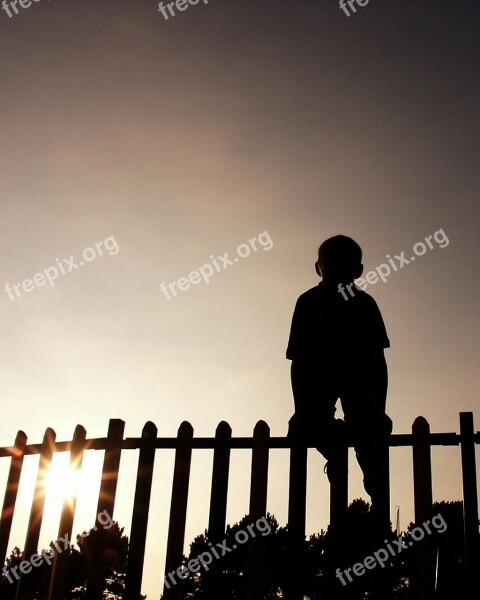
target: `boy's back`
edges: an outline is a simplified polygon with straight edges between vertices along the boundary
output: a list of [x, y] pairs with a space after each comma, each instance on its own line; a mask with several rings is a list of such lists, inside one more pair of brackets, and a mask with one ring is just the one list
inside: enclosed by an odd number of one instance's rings
[[306, 359], [325, 361], [333, 365], [337, 361], [352, 361], [359, 360], [365, 363], [365, 358], [371, 356], [372, 350], [386, 348], [390, 346], [385, 327], [380, 311], [374, 299], [368, 294], [357, 288], [354, 296], [345, 301], [336, 289], [329, 289], [321, 281], [318, 285], [304, 293], [298, 298], [293, 317], [286, 357], [291, 360]]
[[[353, 285], [353, 281], [361, 275], [363, 270], [361, 249], [355, 241], [344, 236], [336, 236], [325, 241], [320, 247], [315, 269], [322, 278], [320, 284], [304, 293], [298, 298], [294, 312], [286, 356], [292, 361], [291, 374], [295, 413], [290, 422], [289, 436], [312, 441], [328, 461], [328, 474], [330, 479], [335, 472], [341, 431], [346, 431], [353, 441], [364, 476], [365, 490], [374, 498], [381, 497], [382, 479], [377, 462], [378, 444], [384, 435], [390, 433], [392, 424], [385, 412], [388, 377], [384, 351], [390, 344], [380, 310], [372, 297]], [[345, 421], [343, 429], [338, 427], [343, 423], [335, 419], [336, 402], [341, 400]], [[356, 291], [348, 296], [341, 292], [345, 285]]]

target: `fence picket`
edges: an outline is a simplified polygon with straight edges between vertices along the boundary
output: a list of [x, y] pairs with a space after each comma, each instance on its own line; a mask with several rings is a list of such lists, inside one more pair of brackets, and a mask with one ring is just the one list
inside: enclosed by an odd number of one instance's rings
[[[125, 425], [124, 421], [117, 419], [110, 419], [106, 442], [106, 446], [103, 465], [95, 525], [97, 529], [102, 530], [102, 526], [99, 520], [99, 515], [105, 511], [113, 518], [117, 485], [118, 481], [118, 473], [122, 449], [122, 444]], [[85, 600], [102, 600], [104, 587], [105, 573], [105, 567], [103, 558], [97, 556], [98, 550], [95, 544], [95, 538], [93, 538], [90, 545], [90, 555], [88, 558], [88, 585]], [[104, 537], [100, 534], [102, 540]]]
[[[31, 556], [37, 552], [38, 548], [38, 544], [43, 518], [43, 514], [46, 496], [46, 481], [50, 469], [53, 453], [55, 449], [55, 443], [56, 435], [53, 429], [47, 428], [44, 435], [39, 461], [34, 494], [23, 553], [24, 557], [29, 560]], [[20, 574], [20, 579], [17, 585], [16, 600], [21, 599], [25, 586], [25, 579]]]
[[151, 422], [147, 422], [142, 431], [138, 464], [131, 528], [129, 552], [126, 574], [126, 586], [125, 591], [127, 600], [138, 600], [141, 592], [146, 539], [153, 473], [156, 447], [157, 427]]
[[4, 564], [8, 546], [18, 490], [18, 486], [21, 474], [27, 438], [26, 434], [22, 431], [18, 431], [14, 445], [7, 482], [0, 522], [0, 566]]
[[[345, 445], [340, 445], [337, 449], [338, 455], [336, 467], [334, 473], [330, 486], [330, 531], [329, 547], [331, 560], [327, 570], [332, 574], [337, 568], [348, 566], [344, 564], [343, 557], [344, 549], [348, 543], [347, 536], [348, 482], [348, 471], [349, 465], [348, 446], [345, 439]], [[338, 579], [330, 575], [328, 583], [331, 597], [341, 600], [346, 597], [345, 591]], [[303, 594], [297, 594], [295, 600], [303, 600]], [[301, 565], [297, 565], [297, 572]]]
[[[217, 426], [215, 435], [210, 504], [208, 531], [208, 538], [211, 543], [215, 544], [222, 541], [225, 535], [229, 474], [232, 430], [229, 424], [223, 421]], [[206, 596], [211, 600], [223, 600], [222, 593], [219, 587], [219, 573], [221, 573], [221, 566], [216, 562], [210, 566], [210, 570], [206, 575]]]
[[[419, 526], [432, 518], [433, 504], [431, 457], [430, 436], [430, 426], [426, 419], [418, 416], [412, 427], [413, 474], [414, 480], [415, 523]], [[435, 592], [435, 557], [433, 541], [428, 535], [424, 540], [415, 543], [414, 549], [415, 555], [415, 574], [414, 589], [415, 597], [419, 600], [433, 600]]]
[[[62, 549], [62, 552], [57, 551], [54, 558], [50, 584], [48, 600], [64, 600], [65, 594], [65, 586], [69, 552]], [[68, 537], [72, 544], [72, 538], [71, 540], [76, 504], [77, 490], [72, 490], [70, 498], [66, 496], [63, 505], [57, 539]], [[82, 464], [86, 438], [86, 431], [81, 425], [77, 425], [72, 441], [70, 456], [70, 468], [76, 471], [80, 471]]]
[[460, 417], [461, 453], [463, 485], [464, 523], [465, 547], [467, 574], [467, 588], [470, 598], [478, 597], [478, 569], [480, 556], [478, 496], [477, 490], [475, 444], [475, 434], [473, 412], [461, 412]]
[[[165, 569], [165, 575], [172, 571], [176, 571], [182, 564], [188, 497], [192, 448], [193, 429], [190, 423], [184, 421], [178, 430], [177, 445], [175, 456], [174, 473], [172, 491]], [[164, 585], [164, 600], [178, 600], [182, 592], [182, 579], [175, 585]]]
[[[254, 428], [252, 452], [251, 483], [250, 496], [249, 518], [250, 524], [266, 515], [268, 478], [270, 428], [264, 421], [259, 421]], [[263, 596], [263, 590], [265, 575], [263, 566], [265, 559], [265, 537], [257, 536], [249, 541], [247, 549], [247, 565], [245, 577], [245, 600], [261, 600]]]
[[287, 600], [303, 600], [303, 593], [298, 581], [301, 570], [303, 543], [305, 539], [306, 513], [307, 473], [307, 464], [308, 452], [307, 445], [296, 439], [292, 443], [290, 453], [289, 494], [288, 517], [288, 549]]

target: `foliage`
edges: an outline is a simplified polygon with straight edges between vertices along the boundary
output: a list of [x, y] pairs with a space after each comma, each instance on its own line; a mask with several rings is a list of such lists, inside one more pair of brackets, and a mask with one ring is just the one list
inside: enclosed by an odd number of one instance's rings
[[[103, 589], [103, 600], [120, 600], [124, 599], [126, 565], [128, 556], [128, 538], [124, 534], [124, 529], [119, 527], [118, 523], [114, 522], [109, 529], [99, 528], [94, 528], [77, 536], [78, 549], [71, 545], [61, 553], [67, 555], [66, 593], [65, 600], [83, 600], [86, 589], [86, 582], [89, 576], [98, 578]], [[48, 600], [48, 589], [53, 565], [43, 561], [41, 565], [33, 568], [27, 575], [22, 575], [22, 588], [29, 597], [36, 600]], [[5, 600], [15, 600], [17, 585], [8, 581], [4, 574], [0, 583], [0, 599]], [[13, 567], [18, 566], [24, 559], [22, 552], [16, 546], [5, 564], [7, 574]], [[54, 542], [50, 542], [50, 547], [52, 555], [56, 552]], [[63, 549], [63, 545], [60, 541], [58, 546]], [[9, 575], [11, 579], [15, 579], [13, 575]], [[140, 600], [145, 600], [143, 595]]]
[[[347, 544], [342, 549], [341, 565], [332, 565], [332, 547], [333, 533], [330, 528], [306, 539], [301, 558], [302, 570], [298, 578], [306, 600], [331, 600], [330, 584], [335, 578], [335, 567], [343, 569], [362, 562], [376, 551], [386, 547], [386, 542], [395, 548], [396, 532], [380, 532], [369, 504], [361, 500], [354, 500], [348, 508], [345, 526]], [[438, 568], [437, 598], [445, 600], [461, 593], [464, 578], [463, 519], [462, 502], [442, 502], [434, 504], [432, 515], [441, 514], [447, 524], [446, 532], [440, 533], [432, 527], [432, 533], [428, 538], [439, 558]], [[343, 590], [348, 600], [361, 600], [374, 599], [379, 578], [392, 590], [391, 600], [411, 600], [413, 596], [411, 583], [415, 576], [415, 552], [410, 533], [415, 526], [411, 523], [403, 537], [407, 549], [390, 556], [384, 570], [378, 566], [359, 577], [353, 576], [353, 580]], [[181, 587], [180, 596], [185, 600], [208, 600], [212, 572], [217, 569], [216, 588], [224, 600], [243, 600], [244, 576], [247, 564], [248, 549], [252, 539], [235, 550], [212, 562], [208, 572], [203, 568], [183, 581], [177, 577], [177, 585]], [[270, 513], [267, 517], [272, 532], [264, 538], [266, 578], [263, 594], [263, 600], [280, 600], [286, 596], [286, 578], [288, 563], [287, 544], [288, 528], [279, 526], [278, 522]], [[205, 552], [211, 552], [210, 540], [207, 531], [193, 539], [188, 557], [184, 557], [184, 564]], [[245, 531], [251, 520], [246, 516], [239, 522], [226, 528], [225, 542], [230, 549], [235, 543], [235, 534], [240, 530]]]
[[[368, 503], [355, 499], [348, 508], [345, 521], [346, 538], [348, 542], [342, 549], [341, 564], [332, 564], [332, 546], [334, 535], [330, 528], [307, 538], [300, 552], [302, 569], [298, 576], [306, 600], [331, 600], [330, 587], [336, 568], [344, 569], [362, 562], [376, 551], [386, 547], [385, 539], [394, 546], [395, 533], [380, 534]], [[104, 590], [103, 600], [123, 600], [125, 590], [125, 575], [128, 556], [128, 539], [116, 522], [110, 529], [94, 529], [77, 536], [78, 550], [73, 545], [63, 551], [68, 555], [66, 600], [82, 600], [86, 590], [85, 584], [89, 577], [96, 576]], [[181, 600], [209, 600], [213, 574], [217, 573], [216, 590], [224, 600], [243, 600], [243, 596], [249, 545], [256, 542], [250, 538], [245, 544], [237, 544], [236, 536], [239, 531], [246, 532], [251, 520], [246, 515], [242, 520], [227, 528], [224, 540], [216, 540], [232, 550], [211, 563], [208, 571], [202, 568], [184, 580], [177, 578]], [[463, 507], [461, 502], [442, 502], [434, 504], [432, 514], [442, 516], [447, 526], [443, 534], [431, 527], [432, 533], [425, 538], [432, 547], [437, 560], [437, 585], [436, 600], [449, 600], [453, 597], [466, 597], [463, 519]], [[402, 539], [408, 548], [392, 557], [384, 569], [376, 568], [353, 580], [344, 590], [347, 600], [374, 600], [375, 583], [380, 575], [392, 588], [391, 600], [412, 600], [412, 582], [419, 567], [415, 560], [415, 542], [411, 535], [414, 528], [423, 525], [410, 523]], [[281, 600], [285, 598], [289, 557], [287, 551], [288, 527], [280, 527], [274, 516], [267, 514], [267, 521], [271, 532], [263, 537], [257, 532], [256, 539], [265, 545], [265, 581], [263, 600]], [[35, 567], [24, 579], [29, 598], [36, 600], [47, 600], [52, 567], [44, 561], [39, 567]], [[206, 531], [193, 540], [188, 557], [184, 557], [185, 564], [205, 552], [212, 553], [212, 545], [216, 547]], [[16, 586], [2, 576], [0, 583], [0, 599], [15, 600]], [[5, 567], [8, 572], [24, 560], [21, 550], [16, 546], [6, 561]], [[50, 548], [53, 555], [55, 547], [52, 541]]]

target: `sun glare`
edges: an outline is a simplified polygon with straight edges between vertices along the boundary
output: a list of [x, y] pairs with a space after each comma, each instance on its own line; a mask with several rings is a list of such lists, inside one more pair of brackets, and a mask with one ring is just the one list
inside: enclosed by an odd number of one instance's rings
[[45, 507], [45, 513], [50, 516], [58, 516], [65, 500], [72, 504], [75, 495], [78, 491], [80, 472], [70, 465], [68, 453], [60, 453], [55, 455], [45, 481], [46, 500]]

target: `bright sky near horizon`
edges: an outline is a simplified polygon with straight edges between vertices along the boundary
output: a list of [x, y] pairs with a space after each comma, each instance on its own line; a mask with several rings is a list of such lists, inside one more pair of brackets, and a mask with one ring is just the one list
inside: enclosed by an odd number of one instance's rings
[[[83, 424], [89, 437], [105, 436], [110, 417], [126, 420], [126, 436], [139, 436], [145, 421], [155, 421], [161, 436], [174, 436], [183, 419], [192, 423], [196, 435], [213, 436], [218, 422], [228, 420], [236, 436], [250, 435], [258, 419], [266, 420], [275, 436], [285, 435], [293, 407], [285, 350], [296, 297], [319, 282], [313, 266], [319, 243], [336, 232], [352, 236], [363, 247], [365, 273], [404, 251], [409, 260], [415, 244], [443, 229], [424, 255], [367, 288], [381, 308], [391, 342], [387, 355], [390, 377], [388, 408], [397, 433], [407, 433], [418, 414], [427, 418], [433, 431], [458, 431], [458, 412], [474, 411], [479, 429], [478, 365], [479, 247], [479, 6], [476, 2], [375, 1], [347, 17], [335, 1], [313, 0], [212, 1], [193, 6], [166, 21], [153, 0], [37, 2], [10, 18], [1, 10], [0, 248], [1, 296], [0, 387], [3, 405], [0, 445], [12, 445], [17, 429], [25, 430], [31, 442], [38, 442], [49, 425], [61, 440], [70, 439], [76, 424]], [[160, 596], [173, 453], [158, 453], [144, 583], [149, 599]], [[211, 452], [194, 456], [186, 543], [207, 526]], [[201, 280], [168, 300], [160, 285], [172, 283], [228, 252], [232, 261], [238, 246], [265, 232], [271, 241], [224, 269], [219, 259], [208, 284]], [[461, 499], [459, 450], [434, 449], [434, 493], [437, 500]], [[328, 525], [328, 488], [321, 457], [312, 452], [308, 520], [309, 533]], [[404, 526], [412, 516], [411, 450], [393, 450], [392, 506], [401, 505]], [[248, 511], [249, 454], [234, 451], [228, 521], [239, 520]], [[285, 452], [272, 451], [269, 510], [286, 523], [288, 468]], [[121, 525], [129, 529], [136, 461], [134, 452], [122, 462], [117, 515]], [[95, 507], [95, 479], [102, 457], [86, 458], [86, 485], [79, 502], [79, 526], [88, 527]], [[33, 486], [25, 477], [11, 541], [21, 546]], [[20, 284], [55, 265], [60, 273], [53, 285]], [[86, 253], [83, 266], [63, 275], [85, 250], [106, 239], [101, 257]], [[352, 466], [352, 498], [364, 494], [356, 467]], [[43, 543], [55, 536], [56, 523], [46, 522]], [[5, 481], [6, 461], [0, 461], [0, 484]]]

